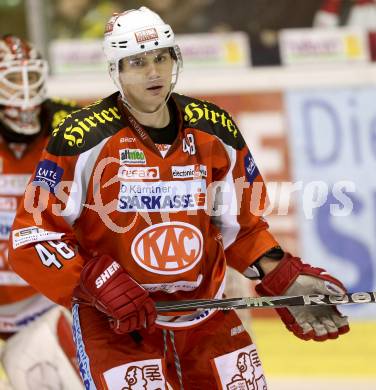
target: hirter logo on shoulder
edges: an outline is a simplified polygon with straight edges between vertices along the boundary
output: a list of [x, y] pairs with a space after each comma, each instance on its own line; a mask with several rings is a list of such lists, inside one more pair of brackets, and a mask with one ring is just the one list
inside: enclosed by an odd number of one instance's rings
[[146, 159], [144, 151], [140, 149], [121, 149], [120, 151], [119, 149], [120, 159], [120, 164], [123, 165], [125, 164], [130, 165], [134, 164], [132, 165], [140, 164], [145, 165], [146, 163]]

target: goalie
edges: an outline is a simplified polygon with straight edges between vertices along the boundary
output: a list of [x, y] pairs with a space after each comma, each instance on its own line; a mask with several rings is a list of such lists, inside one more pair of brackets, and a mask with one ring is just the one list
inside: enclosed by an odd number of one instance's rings
[[[131, 389], [140, 386], [147, 389], [178, 388], [192, 389], [227, 388], [237, 385], [260, 389], [267, 388], [256, 348], [235, 312], [207, 311], [157, 315], [154, 302], [201, 298], [220, 298], [223, 293], [227, 264], [251, 278], [261, 278], [258, 293], [270, 295], [343, 292], [345, 288], [338, 280], [282, 251], [268, 229], [267, 223], [254, 212], [255, 193], [259, 193], [257, 209], [262, 208], [266, 198], [265, 187], [251, 153], [229, 113], [211, 103], [173, 93], [182, 64], [180, 50], [175, 44], [173, 31], [159, 16], [145, 7], [114, 15], [106, 25], [104, 47], [111, 77], [118, 88], [117, 92], [67, 117], [54, 132], [36, 168], [24, 199], [25, 207], [19, 209], [13, 228], [9, 254], [12, 267], [30, 284], [57, 303], [72, 308], [74, 333], [81, 375], [86, 389]], [[295, 309], [279, 310], [282, 320], [295, 335], [304, 339], [325, 340], [349, 331], [347, 320], [334, 309], [327, 307], [319, 311]]]
[[[9, 34], [0, 37], [0, 227], [0, 339], [6, 340], [55, 307], [55, 303], [41, 294], [13, 271], [8, 263], [8, 240], [11, 227], [16, 211], [34, 167], [52, 130], [63, 117], [79, 107], [72, 104], [46, 98], [47, 63], [33, 45], [17, 36]], [[18, 360], [10, 358], [10, 352], [11, 347], [5, 344], [3, 348], [6, 355], [6, 369], [11, 368], [10, 377], [18, 381], [27, 373], [18, 371], [13, 377], [14, 369], [8, 364], [11, 360], [15, 365]], [[26, 348], [27, 342], [23, 342], [23, 347]], [[14, 386], [15, 390], [22, 388]]]

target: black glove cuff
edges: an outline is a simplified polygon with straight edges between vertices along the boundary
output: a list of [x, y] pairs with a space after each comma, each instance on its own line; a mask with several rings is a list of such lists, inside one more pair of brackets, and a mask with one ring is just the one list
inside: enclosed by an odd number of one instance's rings
[[264, 257], [267, 257], [276, 260], [280, 260], [282, 259], [284, 255], [284, 251], [282, 250], [280, 246], [277, 246], [272, 248], [261, 256], [258, 260], [246, 269], [243, 274], [246, 277], [253, 280], [254, 279], [258, 279], [258, 280], [262, 279], [265, 275], [260, 265], [259, 264], [259, 260]]

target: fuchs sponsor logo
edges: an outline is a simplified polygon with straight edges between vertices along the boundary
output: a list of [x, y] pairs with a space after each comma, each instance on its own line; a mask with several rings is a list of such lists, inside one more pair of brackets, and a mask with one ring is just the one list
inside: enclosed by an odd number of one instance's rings
[[54, 193], [56, 185], [60, 183], [64, 171], [63, 168], [59, 167], [57, 163], [46, 159], [39, 162], [37, 167], [35, 176], [33, 182], [35, 184], [42, 185], [49, 189], [50, 192]]
[[248, 152], [248, 154], [244, 157], [244, 161], [245, 171], [248, 182], [252, 184], [255, 179], [259, 174], [259, 171], [257, 166], [250, 152]]
[[266, 383], [260, 359], [257, 352], [255, 345], [251, 343], [251, 345], [217, 357], [213, 359], [213, 364], [218, 375], [218, 379], [220, 384], [220, 388], [234, 390], [245, 389], [262, 390], [267, 389]]
[[118, 176], [120, 179], [127, 180], [140, 180], [155, 179], [155, 180], [160, 178], [159, 169], [159, 167], [136, 167], [120, 166], [118, 172]]
[[145, 153], [140, 149], [122, 149], [119, 151], [120, 157], [120, 161], [121, 165], [127, 165], [125, 164], [131, 165], [140, 164], [144, 165], [146, 164], [146, 160]]
[[168, 275], [174, 275], [183, 273], [192, 269], [200, 260], [202, 256], [203, 246], [203, 238], [202, 234], [198, 228], [190, 224], [182, 222], [165, 222], [148, 227], [139, 233], [134, 239], [131, 246], [131, 252], [134, 259], [140, 267], [153, 273]]
[[204, 209], [206, 205], [206, 184], [205, 180], [192, 180], [188, 181], [152, 182], [131, 183], [125, 182], [121, 183], [117, 210], [121, 212], [166, 212]]
[[173, 178], [178, 179], [192, 178], [197, 179], [205, 177], [206, 179], [207, 175], [207, 168], [205, 165], [195, 164], [194, 165], [180, 166], [172, 166], [171, 171], [172, 169], [172, 174]]
[[[135, 361], [112, 368], [104, 372], [103, 375], [106, 385], [105, 389], [112, 390], [117, 390], [121, 389], [128, 390], [139, 390], [143, 389], [154, 390], [158, 390], [170, 388], [166, 383], [162, 366], [162, 359], [150, 359], [146, 360]], [[96, 388], [94, 386], [89, 388]]]
[[25, 191], [26, 186], [31, 176], [30, 174], [0, 174], [0, 195], [23, 195]]
[[135, 36], [138, 43], [146, 42], [147, 41], [154, 40], [158, 39], [158, 34], [155, 28], [152, 28], [144, 30], [136, 32], [135, 31]]

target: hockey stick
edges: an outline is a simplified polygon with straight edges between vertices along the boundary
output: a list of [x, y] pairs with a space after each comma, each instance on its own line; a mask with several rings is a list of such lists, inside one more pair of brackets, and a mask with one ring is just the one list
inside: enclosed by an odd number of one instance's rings
[[376, 292], [359, 292], [355, 293], [348, 293], [341, 295], [324, 295], [320, 294], [293, 296], [257, 297], [228, 298], [226, 299], [204, 299], [175, 301], [164, 301], [156, 303], [156, 308], [158, 312], [184, 311], [216, 309], [223, 310], [255, 308], [276, 308], [294, 306], [321, 306], [328, 305], [351, 304], [372, 303], [376, 303]]

